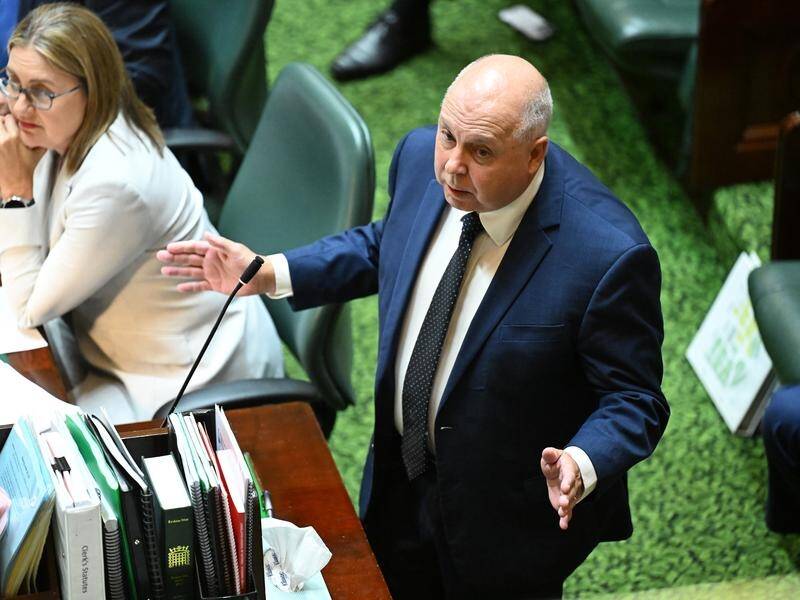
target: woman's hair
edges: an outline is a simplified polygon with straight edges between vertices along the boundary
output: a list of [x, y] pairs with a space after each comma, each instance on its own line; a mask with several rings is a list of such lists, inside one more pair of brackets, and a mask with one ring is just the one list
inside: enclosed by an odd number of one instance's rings
[[137, 96], [117, 46], [110, 32], [100, 19], [88, 9], [69, 3], [43, 4], [29, 13], [17, 26], [8, 43], [9, 52], [15, 46], [35, 49], [52, 66], [79, 79], [84, 89], [87, 102], [85, 116], [63, 159], [67, 172], [71, 174], [77, 171], [90, 149], [107, 130], [120, 112], [131, 126], [145, 135], [161, 153], [164, 146], [163, 136], [152, 111]]

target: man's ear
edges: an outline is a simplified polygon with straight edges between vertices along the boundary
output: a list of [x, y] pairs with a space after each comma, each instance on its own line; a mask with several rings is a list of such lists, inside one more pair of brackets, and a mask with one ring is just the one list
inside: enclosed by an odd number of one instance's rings
[[542, 136], [536, 139], [531, 149], [529, 160], [529, 172], [532, 176], [537, 171], [544, 160], [549, 146], [549, 138], [546, 136]]

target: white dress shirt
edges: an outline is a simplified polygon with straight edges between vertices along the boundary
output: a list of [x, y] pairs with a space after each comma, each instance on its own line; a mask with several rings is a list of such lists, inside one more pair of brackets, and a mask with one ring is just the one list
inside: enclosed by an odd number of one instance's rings
[[[524, 192], [508, 205], [494, 211], [479, 214], [484, 231], [475, 238], [460, 290], [443, 345], [432, 387], [428, 416], [428, 443], [431, 451], [435, 452], [434, 424], [441, 397], [469, 327], [500, 264], [519, 224], [538, 191], [544, 176], [545, 167], [543, 163]], [[399, 341], [395, 369], [396, 391], [395, 395], [394, 418], [397, 431], [402, 434], [403, 428], [402, 392], [406, 372], [414, 345], [436, 288], [458, 244], [462, 228], [461, 219], [467, 212], [448, 206], [444, 211], [419, 270], [405, 315]], [[596, 472], [587, 454], [580, 448], [572, 446], [565, 450], [578, 464], [584, 484], [583, 498], [592, 491], [596, 484]], [[292, 295], [291, 281], [288, 264], [283, 254], [270, 256], [276, 275], [276, 292], [270, 297], [281, 298]]]

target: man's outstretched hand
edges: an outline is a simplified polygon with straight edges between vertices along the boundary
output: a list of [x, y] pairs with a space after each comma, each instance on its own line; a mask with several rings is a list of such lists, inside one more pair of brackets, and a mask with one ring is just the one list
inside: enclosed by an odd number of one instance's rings
[[584, 489], [579, 467], [572, 457], [561, 449], [549, 447], [542, 451], [541, 468], [546, 480], [549, 498], [552, 506], [557, 512], [560, 518], [559, 525], [562, 530], [567, 530], [573, 509], [581, 497]]
[[[243, 245], [214, 234], [206, 233], [203, 241], [193, 241], [173, 242], [157, 253], [157, 259], [166, 265], [160, 269], [163, 275], [192, 279], [176, 285], [180, 292], [215, 291], [225, 294], [230, 294], [255, 255], [250, 249]], [[275, 288], [274, 272], [270, 261], [266, 261], [262, 268], [251, 281], [241, 289], [239, 295], [249, 295], [274, 292]]]

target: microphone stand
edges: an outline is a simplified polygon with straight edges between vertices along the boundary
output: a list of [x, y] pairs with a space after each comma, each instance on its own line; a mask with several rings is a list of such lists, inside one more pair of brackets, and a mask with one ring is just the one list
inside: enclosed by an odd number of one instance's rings
[[217, 319], [184, 382], [177, 396], [170, 405], [161, 427], [166, 427], [169, 416], [175, 409], [183, 395], [204, 354], [217, 330], [220, 323], [230, 304], [240, 289], [249, 282], [262, 266], [265, 261], [259, 256], [255, 256], [253, 260], [248, 266], [242, 274], [237, 284], [228, 297]]

